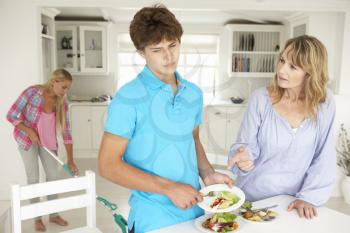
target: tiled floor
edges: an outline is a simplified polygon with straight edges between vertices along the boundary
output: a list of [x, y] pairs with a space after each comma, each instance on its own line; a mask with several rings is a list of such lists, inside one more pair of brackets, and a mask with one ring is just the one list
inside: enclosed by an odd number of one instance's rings
[[[127, 218], [129, 210], [128, 201], [129, 194], [128, 190], [117, 185], [113, 184], [98, 176], [97, 171], [97, 165], [95, 159], [80, 159], [76, 161], [79, 166], [81, 173], [83, 174], [85, 170], [92, 170], [96, 172], [96, 182], [97, 194], [104, 197], [118, 205], [118, 208], [121, 214], [126, 218]], [[77, 210], [62, 212], [62, 216], [69, 221], [69, 227], [60, 227], [54, 224], [48, 223], [48, 218], [44, 216], [44, 221], [47, 227], [47, 232], [54, 233], [85, 225], [85, 210], [81, 209]], [[97, 226], [102, 232], [106, 233], [110, 233], [121, 232], [120, 230], [114, 222], [113, 218], [109, 211], [106, 208], [99, 204], [97, 204]], [[350, 205], [344, 203], [342, 198], [331, 198], [329, 202], [325, 205], [328, 207], [344, 213], [350, 215]], [[33, 220], [23, 221], [22, 231], [25, 233], [34, 233]]]

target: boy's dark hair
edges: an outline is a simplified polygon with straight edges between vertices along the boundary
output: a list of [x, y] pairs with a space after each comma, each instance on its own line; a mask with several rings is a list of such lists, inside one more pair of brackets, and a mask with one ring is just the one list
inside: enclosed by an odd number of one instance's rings
[[181, 24], [179, 23], [174, 14], [167, 9], [164, 5], [158, 4], [151, 7], [145, 7], [138, 11], [131, 22], [129, 29], [131, 38], [137, 50], [142, 50], [148, 45], [152, 44], [156, 44], [160, 42], [164, 39], [169, 41], [177, 39], [180, 41], [183, 31]]

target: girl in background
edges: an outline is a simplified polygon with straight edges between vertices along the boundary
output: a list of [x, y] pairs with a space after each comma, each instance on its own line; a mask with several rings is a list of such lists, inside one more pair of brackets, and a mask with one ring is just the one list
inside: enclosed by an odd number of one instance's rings
[[[39, 170], [38, 157], [39, 157], [45, 171], [47, 181], [57, 180], [59, 177], [58, 167], [57, 162], [41, 147], [45, 146], [57, 155], [58, 145], [56, 137], [56, 133], [62, 133], [63, 139], [67, 154], [67, 164], [72, 171], [77, 174], [78, 170], [74, 162], [73, 157], [72, 140], [68, 104], [66, 98], [66, 94], [72, 84], [72, 77], [69, 72], [63, 69], [58, 69], [53, 72], [51, 77], [46, 84], [31, 86], [24, 90], [15, 102], [11, 107], [7, 115], [8, 121], [14, 125], [14, 137], [18, 144], [18, 148], [23, 161], [27, 177], [27, 184], [34, 184], [39, 182]], [[49, 221], [62, 226], [67, 226], [68, 222], [58, 215], [58, 213], [50, 214]], [[40, 216], [35, 219], [35, 229], [38, 231], [46, 231], [46, 228]], [[49, 195], [48, 200], [56, 199], [58, 195]], [[33, 198], [30, 203], [40, 202], [40, 198]]]

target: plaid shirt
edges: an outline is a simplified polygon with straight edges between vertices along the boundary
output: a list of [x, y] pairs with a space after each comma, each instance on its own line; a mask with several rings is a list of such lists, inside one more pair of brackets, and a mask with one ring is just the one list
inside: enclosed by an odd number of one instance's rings
[[[7, 114], [7, 120], [15, 126], [22, 122], [28, 127], [33, 128], [37, 133], [37, 126], [40, 116], [40, 115], [43, 110], [43, 103], [44, 99], [43, 96], [43, 92], [39, 86], [31, 86], [22, 92], [21, 94], [15, 102], [11, 107]], [[16, 140], [19, 146], [25, 150], [27, 150], [32, 146], [32, 142], [26, 132], [15, 127], [13, 132], [15, 140]], [[64, 144], [72, 144], [72, 140], [70, 122], [69, 109], [67, 99], [65, 102], [66, 127], [62, 133]]]

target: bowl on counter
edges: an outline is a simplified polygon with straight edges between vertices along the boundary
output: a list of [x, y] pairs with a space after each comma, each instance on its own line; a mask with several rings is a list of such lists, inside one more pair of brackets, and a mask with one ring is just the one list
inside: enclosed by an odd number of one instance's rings
[[236, 104], [240, 104], [244, 102], [244, 99], [239, 97], [232, 97], [230, 98], [233, 103]]

